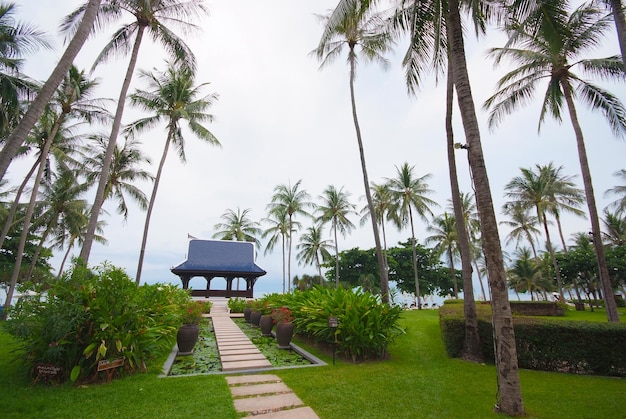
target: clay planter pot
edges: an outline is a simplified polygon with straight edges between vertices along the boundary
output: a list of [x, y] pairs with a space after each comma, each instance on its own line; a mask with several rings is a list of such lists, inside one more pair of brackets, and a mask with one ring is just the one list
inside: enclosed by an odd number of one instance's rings
[[250, 320], [252, 310], [250, 307], [246, 307], [243, 312], [244, 316], [244, 319], [246, 323], [250, 323], [251, 319]]
[[262, 315], [263, 314], [259, 311], [252, 311], [250, 317], [251, 324], [258, 327], [260, 324], [260, 319]]
[[278, 348], [283, 349], [291, 349], [290, 343], [293, 335], [294, 327], [292, 322], [286, 322], [284, 323], [277, 323], [276, 326], [276, 332], [275, 332], [278, 345]]
[[189, 324], [185, 324], [178, 329], [177, 337], [178, 355], [189, 355], [193, 353], [193, 349], [198, 339], [199, 333], [199, 329], [198, 325]]
[[262, 335], [265, 336], [271, 336], [271, 332], [273, 327], [273, 318], [269, 315], [262, 315], [260, 319], [259, 325], [260, 325]]

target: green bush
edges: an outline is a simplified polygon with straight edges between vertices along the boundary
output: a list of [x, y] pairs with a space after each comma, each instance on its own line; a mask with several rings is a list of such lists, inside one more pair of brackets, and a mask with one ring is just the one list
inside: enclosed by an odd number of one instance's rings
[[244, 309], [248, 306], [246, 299], [242, 298], [229, 298], [227, 305], [231, 313], [243, 313]]
[[[543, 318], [523, 317], [514, 317], [514, 327], [519, 368], [585, 374], [613, 376], [626, 376], [626, 337], [626, 325], [622, 324], [576, 321], [557, 321]], [[440, 310], [440, 325], [447, 353], [452, 357], [460, 357], [465, 333], [462, 306], [445, 304]], [[494, 355], [490, 307], [486, 305], [478, 305], [479, 321], [479, 332], [484, 359], [494, 363]]]
[[[341, 288], [336, 289], [317, 287], [310, 290], [294, 292], [280, 302], [280, 306], [289, 307], [294, 317], [294, 324], [297, 332], [310, 336], [321, 342], [336, 342], [338, 352], [350, 357], [355, 362], [371, 358], [381, 358], [386, 356], [389, 344], [405, 331], [397, 324], [403, 309], [381, 303], [378, 297], [369, 292], [364, 292], [359, 289], [355, 291]], [[329, 327], [329, 317], [337, 317], [338, 325], [337, 329]]]
[[77, 264], [60, 279], [51, 282], [47, 292], [21, 299], [10, 311], [10, 318], [5, 323], [6, 330], [21, 341], [18, 353], [20, 357], [30, 368], [34, 379], [37, 379], [37, 365], [51, 365], [60, 370], [55, 382], [74, 381], [94, 381], [102, 378], [97, 369], [99, 361], [124, 358], [124, 371], [130, 373], [145, 369], [149, 361], [171, 350], [174, 343], [177, 330], [182, 322], [180, 306], [191, 298], [186, 291], [170, 285], [161, 284], [137, 286], [123, 270], [105, 263], [92, 271], [82, 264]]

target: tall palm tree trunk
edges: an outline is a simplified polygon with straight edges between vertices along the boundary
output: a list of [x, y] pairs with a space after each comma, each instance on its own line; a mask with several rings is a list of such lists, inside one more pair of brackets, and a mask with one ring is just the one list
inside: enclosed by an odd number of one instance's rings
[[412, 261], [414, 274], [414, 278], [416, 290], [416, 302], [418, 310], [421, 310], [422, 307], [421, 302], [419, 282], [419, 278], [417, 265], [416, 242], [414, 230], [414, 226], [411, 208], [409, 206], [409, 216], [411, 231], [412, 255]]
[[53, 95], [55, 91], [69, 70], [75, 58], [85, 42], [90, 33], [98, 12], [101, 0], [90, 0], [86, 8], [79, 26], [76, 32], [47, 81], [43, 85], [39, 93], [18, 125], [8, 138], [0, 152], [0, 179], [3, 178], [10, 163], [17, 153], [20, 147], [24, 142], [27, 136], [43, 112]]
[[337, 226], [335, 221], [333, 221], [334, 238], [335, 244], [335, 258], [336, 282], [336, 286], [339, 287], [339, 262], [338, 245], [337, 230]]
[[[51, 147], [54, 136], [48, 136], [41, 152], [41, 161], [35, 177], [34, 184], [29, 203], [23, 222], [23, 226], [16, 254], [16, 259], [7, 293], [5, 304], [5, 308], [10, 307], [13, 296], [21, 268], [25, 246], [26, 244], [37, 199], [38, 185], [40, 184], [45, 168], [45, 163], [46, 157]], [[6, 311], [5, 309], [2, 316], [4, 318]]]
[[592, 230], [593, 241], [599, 273], [600, 280], [604, 298], [608, 321], [611, 322], [619, 322], [619, 316], [613, 290], [610, 279], [603, 246], [600, 226], [593, 187], [582, 130], [579, 124], [573, 98], [571, 86], [566, 82], [561, 83], [563, 88], [570, 116], [575, 133], [586, 199], [588, 207]]
[[288, 247], [288, 251], [287, 270], [287, 274], [288, 278], [287, 282], [288, 288], [288, 292], [292, 291], [291, 290], [291, 261], [292, 251], [293, 229], [292, 216], [290, 213], [289, 218], [289, 224]]
[[[454, 93], [454, 83], [452, 71], [449, 65], [447, 77], [446, 100], [446, 116], [445, 120], [447, 143], [447, 152], [451, 190], [451, 195], [459, 246], [464, 295], [465, 337], [463, 351], [463, 358], [479, 362], [483, 360], [480, 349], [480, 338], [478, 332], [477, 312], [473, 290], [470, 243], [462, 208], [460, 187], [459, 187], [456, 164], [452, 120]], [[452, 254], [449, 260], [454, 271]], [[480, 284], [483, 291], [483, 298], [486, 299], [483, 287], [481, 280]]]
[[624, 71], [626, 71], [626, 21], [624, 13], [624, 9], [621, 0], [610, 0], [609, 2], [611, 7], [614, 18], [620, 51], [623, 62], [624, 67]]
[[21, 197], [25, 188], [33, 174], [38, 166], [42, 161], [40, 155], [31, 167], [19, 187], [16, 193], [14, 201], [12, 203], [7, 216], [5, 224], [0, 235], [0, 249], [2, 248], [5, 239], [11, 227], [14, 223], [14, 218], [18, 208]]
[[519, 416], [524, 414], [513, 324], [501, 246], [488, 178], [483, 155], [478, 123], [467, 70], [463, 36], [458, 0], [449, 0], [450, 53], [454, 82], [458, 95], [458, 99], [465, 135], [469, 145], [468, 156], [476, 193], [476, 202], [480, 220], [482, 242], [488, 270], [488, 278], [491, 288], [492, 300], [494, 344], [497, 372], [498, 392], [497, 409], [506, 414]]
[[555, 218], [559, 235], [563, 249], [563, 250], [566, 255], [568, 251], [566, 243], [564, 237], [561, 221], [560, 216], [556, 213]]
[[151, 196], [147, 209], [141, 246], [136, 276], [135, 281], [138, 286], [140, 283], [142, 269], [150, 222], [151, 216], [155, 201], [162, 172], [167, 156], [171, 139], [172, 139], [175, 127], [173, 121], [170, 125], [168, 135], [165, 143], [164, 148], [155, 179]]
[[371, 219], [375, 243], [377, 259], [380, 271], [381, 293], [383, 303], [389, 303], [389, 297], [388, 272], [385, 259], [383, 255], [378, 229], [375, 209], [370, 189], [370, 184], [367, 172], [363, 144], [357, 114], [354, 88], [355, 68], [356, 65], [354, 57], [354, 45], [350, 45], [350, 92], [353, 118], [357, 139], [362, 169], [365, 192]]
[[559, 294], [561, 298], [561, 301], [564, 301], [563, 287], [562, 283], [562, 279], [557, 259], [556, 259], [554, 250], [551, 243], [551, 238], [549, 233], [549, 229], [547, 223], [547, 218], [545, 213], [542, 213], [537, 207], [537, 211], [539, 219], [543, 221], [543, 225], [546, 236], [546, 246], [550, 255], [552, 261], [559, 290]]
[[116, 111], [112, 125], [111, 132], [102, 165], [102, 170], [93, 204], [85, 237], [82, 248], [79, 256], [87, 263], [89, 258], [94, 239], [99, 217], [105, 198], [106, 186], [107, 186], [111, 164], [116, 145], [117, 138], [120, 130], [122, 117], [128, 91], [132, 78], [136, 64], [140, 47], [144, 32], [146, 26], [140, 25], [138, 28], [137, 33], [129, 63], [119, 96]]
[[60, 278], [63, 272], [65, 264], [73, 246], [74, 241], [72, 240], [68, 243], [68, 247], [61, 262], [57, 276], [57, 278]]
[[285, 277], [286, 279], [285, 272], [286, 265], [285, 254], [285, 233], [281, 234], [282, 238], [282, 293], [285, 294]]

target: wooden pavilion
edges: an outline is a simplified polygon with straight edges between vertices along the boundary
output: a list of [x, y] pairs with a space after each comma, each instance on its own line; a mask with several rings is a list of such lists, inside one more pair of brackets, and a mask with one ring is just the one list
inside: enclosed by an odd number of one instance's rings
[[[233, 241], [191, 239], [189, 243], [189, 249], [187, 259], [178, 265], [171, 268], [171, 272], [180, 277], [184, 289], [188, 289], [191, 278], [199, 276], [203, 277], [207, 280], [206, 290], [192, 290], [192, 296], [201, 297], [229, 297], [253, 298], [253, 289], [257, 278], [267, 273], [255, 263], [255, 252], [254, 243]], [[218, 277], [226, 279], [226, 290], [211, 289], [211, 279]], [[243, 278], [247, 284], [245, 290], [233, 289], [232, 284], [235, 278]]]

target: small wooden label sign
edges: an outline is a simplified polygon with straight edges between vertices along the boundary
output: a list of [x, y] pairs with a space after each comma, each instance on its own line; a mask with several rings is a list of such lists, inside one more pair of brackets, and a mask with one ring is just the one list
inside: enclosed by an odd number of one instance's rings
[[107, 360], [103, 360], [98, 362], [98, 366], [97, 371], [102, 371], [111, 369], [119, 367], [123, 365], [124, 363], [124, 358], [117, 358], [119, 359]]

